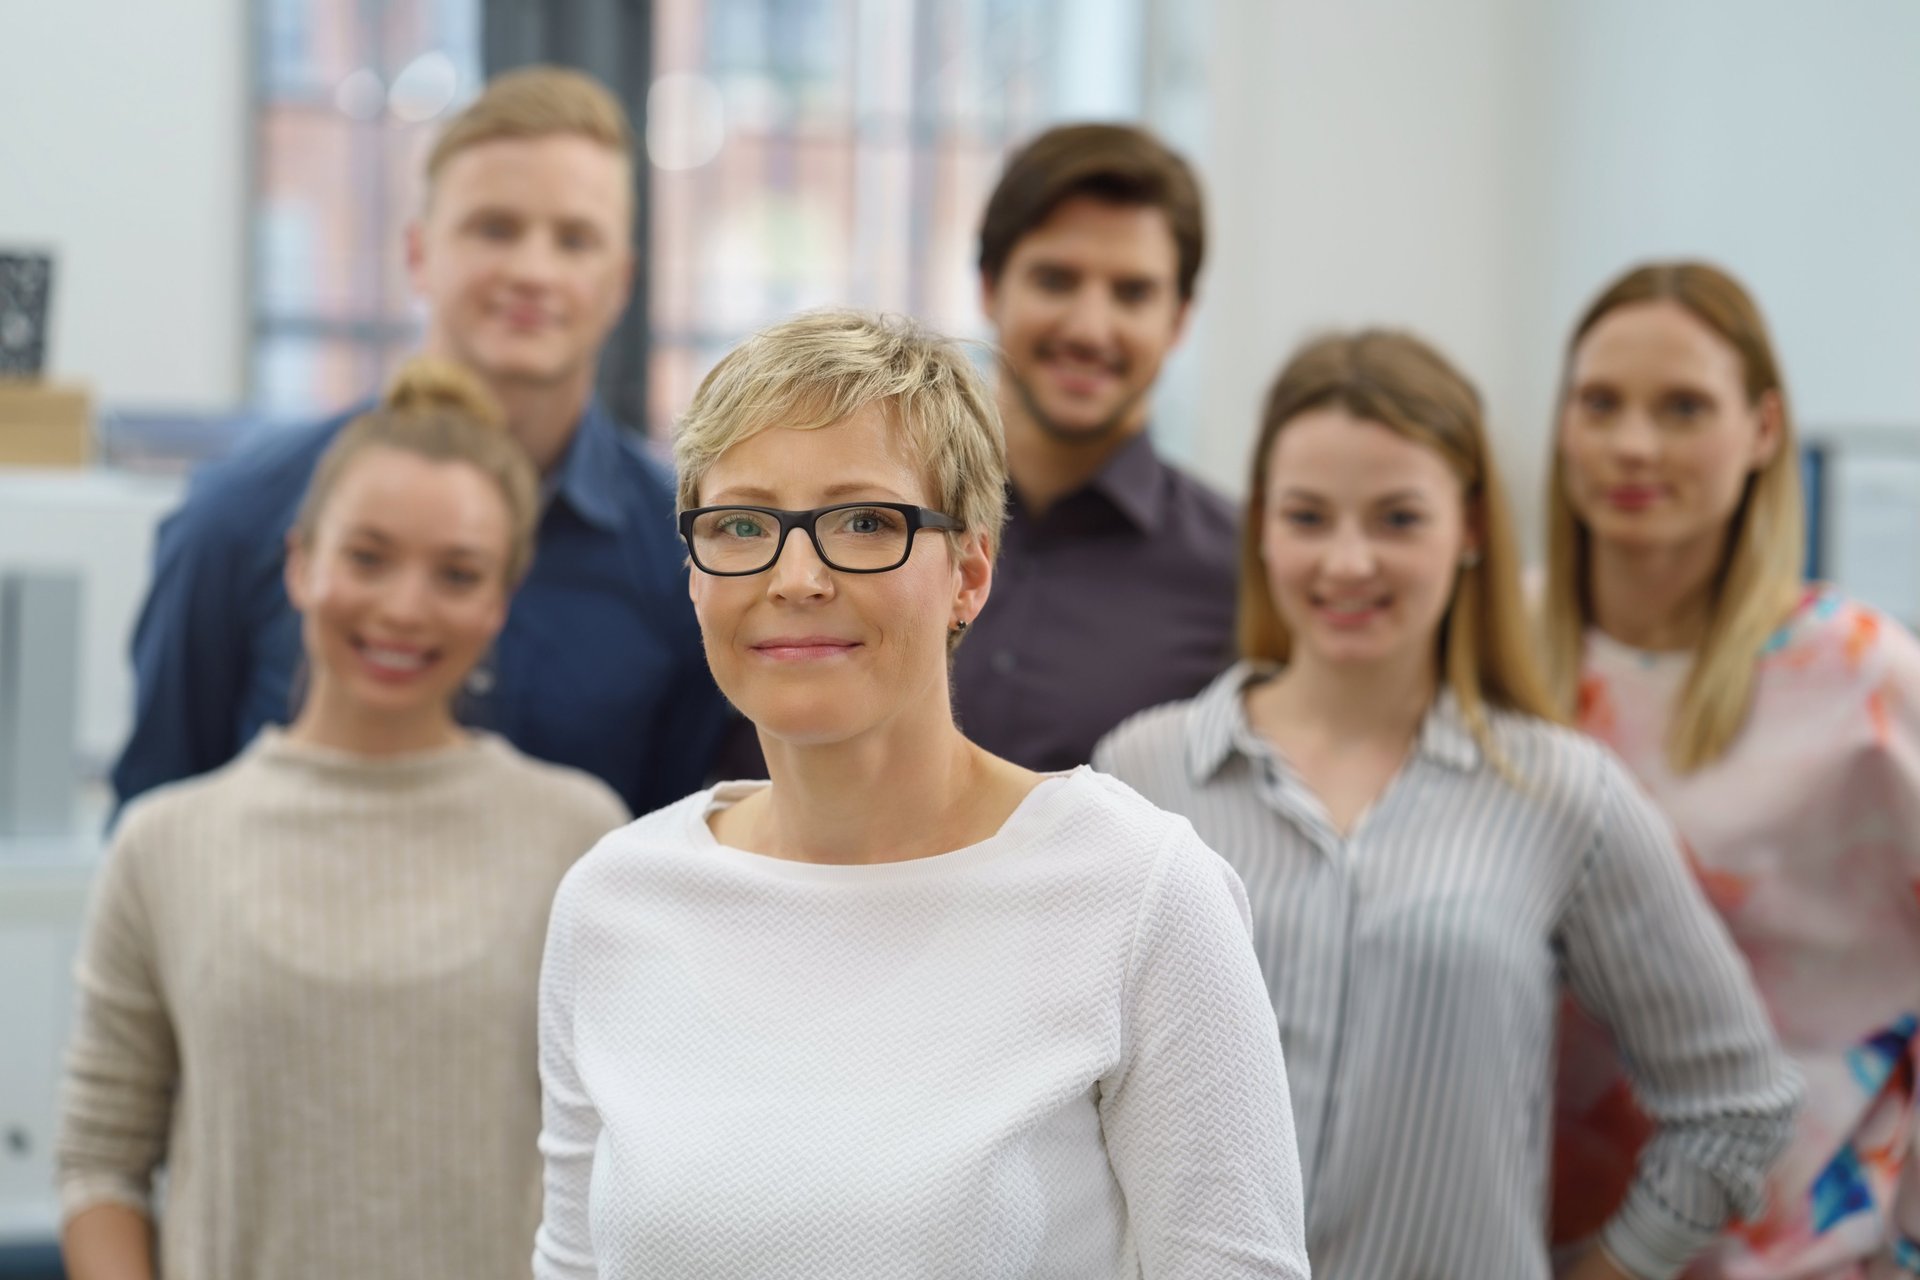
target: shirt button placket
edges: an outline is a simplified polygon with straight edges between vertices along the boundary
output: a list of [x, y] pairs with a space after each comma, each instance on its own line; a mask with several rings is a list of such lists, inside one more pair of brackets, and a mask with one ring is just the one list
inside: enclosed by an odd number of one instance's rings
[[1262, 760], [1260, 784], [1268, 804], [1315, 848], [1338, 887], [1336, 909], [1314, 929], [1323, 939], [1322, 958], [1332, 966], [1333, 999], [1313, 1002], [1312, 1008], [1330, 1020], [1328, 1024], [1314, 1026], [1313, 1031], [1329, 1043], [1326, 1079], [1313, 1149], [1300, 1152], [1308, 1193], [1309, 1229], [1318, 1213], [1336, 1210], [1342, 1197], [1329, 1187], [1329, 1164], [1333, 1151], [1333, 1137], [1340, 1118], [1346, 1031], [1350, 1024], [1349, 1014], [1358, 895], [1352, 841], [1341, 837], [1316, 808], [1287, 787], [1280, 762], [1269, 757]]

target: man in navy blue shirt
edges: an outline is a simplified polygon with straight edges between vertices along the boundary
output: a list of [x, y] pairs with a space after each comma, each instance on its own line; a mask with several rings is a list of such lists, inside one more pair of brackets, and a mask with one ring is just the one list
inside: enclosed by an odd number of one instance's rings
[[[575, 72], [533, 67], [500, 77], [449, 126], [428, 157], [426, 208], [407, 232], [406, 259], [415, 288], [430, 308], [424, 350], [469, 366], [489, 385], [543, 476], [547, 495], [534, 562], [490, 659], [469, 682], [466, 715], [534, 756], [591, 771], [617, 789], [637, 814], [659, 807], [701, 786], [729, 716], [705, 665], [674, 521], [672, 480], [592, 398], [598, 352], [630, 297], [633, 139], [622, 109], [604, 87]], [[351, 413], [270, 440], [204, 472], [159, 531], [154, 580], [133, 640], [138, 699], [132, 736], [112, 775], [122, 803], [151, 787], [218, 767], [238, 753], [264, 723], [290, 720], [296, 697], [301, 625], [281, 586], [285, 539], [315, 463]]]

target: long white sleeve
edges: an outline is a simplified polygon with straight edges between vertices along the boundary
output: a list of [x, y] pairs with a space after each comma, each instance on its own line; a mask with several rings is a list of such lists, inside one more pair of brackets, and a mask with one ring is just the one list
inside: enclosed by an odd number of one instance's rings
[[573, 912], [557, 899], [546, 943], [539, 994], [539, 1071], [542, 1087], [542, 1125], [539, 1144], [544, 1163], [544, 1212], [536, 1237], [533, 1267], [536, 1280], [588, 1280], [596, 1274], [586, 1213], [594, 1148], [600, 1132], [600, 1119], [583, 1090], [576, 1070], [573, 1019]]
[[1128, 983], [1126, 1045], [1119, 1070], [1103, 1084], [1101, 1113], [1110, 1158], [1126, 1199], [1147, 1280], [1210, 1280], [1214, 1277], [1307, 1278], [1301, 1175], [1277, 1029], [1250, 941], [1250, 917], [1245, 891], [1237, 876], [1184, 830], [1175, 839], [1191, 842], [1195, 855], [1164, 858], [1149, 891]]

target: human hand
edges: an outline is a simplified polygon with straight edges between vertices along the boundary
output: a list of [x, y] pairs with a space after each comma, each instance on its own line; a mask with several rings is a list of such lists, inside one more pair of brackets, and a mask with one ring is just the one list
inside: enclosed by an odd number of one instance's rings
[[1632, 1274], [1619, 1267], [1605, 1250], [1595, 1245], [1560, 1280], [1638, 1280]]

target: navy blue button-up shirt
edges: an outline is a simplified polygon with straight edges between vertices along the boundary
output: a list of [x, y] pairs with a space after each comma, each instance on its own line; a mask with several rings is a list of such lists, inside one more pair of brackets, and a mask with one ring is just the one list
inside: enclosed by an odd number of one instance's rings
[[[668, 804], [703, 785], [730, 714], [710, 677], [687, 592], [684, 550], [675, 530], [673, 488], [667, 470], [640, 452], [604, 409], [590, 405], [558, 469], [538, 530], [534, 560], [495, 645], [490, 686], [463, 697], [462, 719], [499, 733], [528, 755], [592, 772], [614, 787], [637, 814]], [[233, 758], [265, 723], [287, 723], [294, 710], [294, 678], [303, 660], [299, 621], [283, 588], [284, 545], [313, 468], [351, 412], [307, 429], [278, 434], [197, 476], [184, 504], [159, 527], [153, 582], [133, 639], [137, 689], [134, 729], [112, 777], [121, 803], [156, 785], [210, 770]]]

